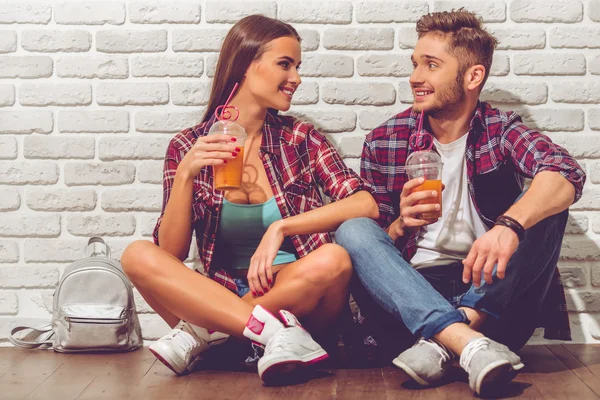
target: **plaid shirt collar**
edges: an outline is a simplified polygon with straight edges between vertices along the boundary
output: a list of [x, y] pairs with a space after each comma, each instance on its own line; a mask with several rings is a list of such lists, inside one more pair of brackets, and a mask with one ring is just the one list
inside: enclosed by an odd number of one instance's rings
[[277, 116], [268, 111], [263, 126], [263, 137], [261, 145], [261, 150], [264, 152], [273, 154], [279, 156], [281, 153], [280, 142], [284, 135], [281, 135], [287, 131], [283, 127], [281, 119]]
[[[281, 155], [280, 141], [284, 141], [288, 144], [293, 144], [291, 137], [291, 132], [288, 132], [279, 116], [273, 112], [268, 111], [265, 118], [265, 121], [262, 127], [262, 131], [263, 135], [260, 150], [263, 152], [273, 154], [277, 156]], [[217, 118], [213, 114], [204, 127], [204, 131], [208, 132], [213, 125], [217, 122]]]
[[[487, 125], [482, 111], [485, 107], [478, 99], [477, 104], [470, 122], [469, 129], [469, 135], [473, 134], [476, 139], [481, 135], [481, 133], [487, 130]], [[411, 129], [411, 136], [417, 133], [418, 123], [421, 113], [416, 111], [411, 108], [410, 111], [410, 117], [409, 125]], [[423, 122], [423, 128], [426, 132], [431, 133], [426, 129], [429, 125], [426, 117]]]

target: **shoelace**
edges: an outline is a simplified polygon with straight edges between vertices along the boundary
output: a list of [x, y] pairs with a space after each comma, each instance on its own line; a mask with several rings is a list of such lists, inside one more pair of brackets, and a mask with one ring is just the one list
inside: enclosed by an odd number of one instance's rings
[[182, 350], [187, 351], [190, 349], [194, 349], [197, 345], [197, 343], [192, 336], [188, 333], [182, 330], [176, 330], [171, 333], [171, 337], [174, 343], [179, 346]]
[[480, 338], [471, 341], [466, 345], [460, 358], [460, 364], [463, 369], [469, 373], [470, 364], [473, 358], [478, 351], [489, 348], [490, 343], [489, 339], [485, 338]]
[[440, 354], [442, 363], [450, 361], [452, 357], [444, 346], [437, 342], [431, 339], [427, 340], [423, 338], [419, 339], [419, 343], [424, 343], [432, 347]]
[[288, 337], [292, 329], [288, 327], [283, 327], [276, 331], [273, 335], [268, 341], [266, 347], [267, 348], [271, 349], [279, 347], [283, 347], [283, 344], [289, 342]]

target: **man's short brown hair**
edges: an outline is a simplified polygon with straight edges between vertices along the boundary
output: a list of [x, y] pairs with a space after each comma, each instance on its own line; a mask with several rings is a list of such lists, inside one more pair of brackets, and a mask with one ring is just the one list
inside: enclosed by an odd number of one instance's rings
[[485, 75], [480, 90], [488, 78], [492, 62], [493, 54], [494, 50], [498, 43], [497, 39], [484, 29], [482, 19], [475, 14], [462, 8], [448, 12], [435, 12], [423, 16], [418, 20], [416, 28], [419, 38], [429, 34], [435, 34], [449, 38], [448, 51], [458, 59], [459, 63], [459, 74], [464, 74], [469, 67], [476, 65], [483, 65], [485, 68]]

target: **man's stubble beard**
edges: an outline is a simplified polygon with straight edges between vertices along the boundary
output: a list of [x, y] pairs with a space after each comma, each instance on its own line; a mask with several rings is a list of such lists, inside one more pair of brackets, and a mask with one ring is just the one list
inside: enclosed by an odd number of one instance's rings
[[413, 106], [413, 109], [418, 112], [424, 111], [431, 117], [437, 119], [448, 119], [456, 114], [460, 109], [465, 100], [466, 95], [463, 89], [464, 79], [464, 73], [458, 73], [451, 86], [444, 88], [439, 91], [434, 92], [434, 96], [438, 95], [436, 100], [435, 98], [431, 106], [421, 108]]

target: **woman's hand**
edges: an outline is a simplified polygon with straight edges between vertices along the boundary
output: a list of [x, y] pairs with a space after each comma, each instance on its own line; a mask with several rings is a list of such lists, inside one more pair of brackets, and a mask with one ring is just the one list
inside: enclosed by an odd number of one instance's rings
[[272, 264], [283, 242], [285, 237], [281, 228], [281, 221], [277, 221], [269, 226], [254, 254], [251, 259], [247, 277], [250, 289], [254, 296], [261, 296], [268, 292], [273, 282]]
[[189, 177], [195, 177], [203, 167], [210, 165], [215, 166], [225, 164], [227, 160], [234, 159], [241, 150], [235, 143], [236, 138], [225, 134], [213, 134], [205, 136], [199, 137], [196, 142], [186, 154], [180, 163], [177, 172], [179, 173], [183, 172]]

